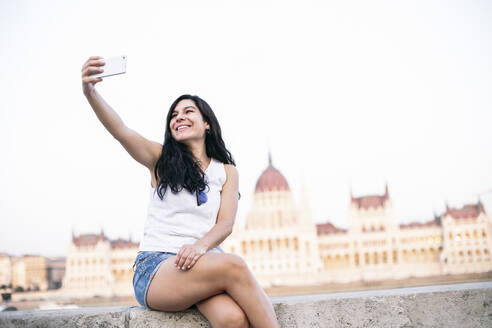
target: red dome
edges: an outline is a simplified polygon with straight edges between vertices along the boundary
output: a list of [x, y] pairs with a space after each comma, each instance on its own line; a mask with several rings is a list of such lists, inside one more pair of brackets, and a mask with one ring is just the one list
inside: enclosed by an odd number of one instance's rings
[[277, 190], [289, 191], [290, 189], [288, 184], [284, 176], [277, 169], [273, 167], [271, 163], [271, 158], [269, 165], [263, 172], [257, 182], [255, 189], [255, 193], [258, 192]]

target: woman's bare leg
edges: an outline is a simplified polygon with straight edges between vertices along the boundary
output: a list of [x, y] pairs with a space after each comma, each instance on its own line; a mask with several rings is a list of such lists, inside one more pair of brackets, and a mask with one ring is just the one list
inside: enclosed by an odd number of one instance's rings
[[211, 297], [196, 303], [198, 309], [208, 320], [214, 328], [249, 328], [249, 322], [244, 312], [234, 300], [226, 293], [211, 296]]
[[178, 311], [183, 310], [211, 296], [225, 292], [242, 308], [253, 327], [279, 327], [272, 304], [248, 268], [245, 262], [239, 257], [233, 254], [205, 253], [190, 270], [182, 271], [174, 266], [175, 256], [169, 258], [161, 264], [151, 282], [147, 295], [147, 303], [151, 309], [166, 311]]

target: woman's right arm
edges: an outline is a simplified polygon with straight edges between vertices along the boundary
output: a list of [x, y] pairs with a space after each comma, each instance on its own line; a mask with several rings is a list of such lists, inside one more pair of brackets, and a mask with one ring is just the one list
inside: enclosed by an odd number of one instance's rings
[[91, 74], [98, 73], [103, 71], [103, 64], [102, 57], [95, 56], [89, 58], [84, 64], [82, 68], [82, 82], [83, 92], [98, 118], [111, 135], [118, 140], [131, 156], [137, 161], [148, 168], [152, 171], [153, 167], [160, 156], [162, 150], [162, 146], [159, 142], [150, 141], [126, 126], [118, 114], [110, 107], [100, 95], [95, 88], [95, 84], [102, 81], [102, 78], [95, 77], [91, 77]]

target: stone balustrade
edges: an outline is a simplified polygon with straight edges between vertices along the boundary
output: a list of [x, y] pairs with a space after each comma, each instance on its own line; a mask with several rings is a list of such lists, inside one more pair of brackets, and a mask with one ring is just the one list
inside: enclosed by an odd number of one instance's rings
[[[486, 282], [456, 284], [382, 290], [285, 297], [272, 299], [281, 327], [461, 327], [492, 327], [492, 281]], [[55, 310], [12, 311], [0, 313], [0, 327], [115, 327], [127, 328], [146, 327], [150, 328], [179, 327], [211, 327], [206, 319], [194, 308], [180, 312], [163, 312], [146, 310], [140, 307], [92, 307], [87, 308]]]

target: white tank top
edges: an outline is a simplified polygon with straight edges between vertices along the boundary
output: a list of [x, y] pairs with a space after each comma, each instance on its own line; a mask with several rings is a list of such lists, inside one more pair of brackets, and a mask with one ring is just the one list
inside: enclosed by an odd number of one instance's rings
[[[162, 201], [158, 196], [156, 188], [151, 187], [147, 218], [145, 223], [143, 236], [139, 245], [139, 251], [160, 251], [177, 253], [184, 244], [192, 244], [201, 238], [215, 225], [220, 204], [222, 187], [226, 180], [226, 176], [224, 164], [212, 158], [205, 172], [205, 179], [210, 189], [206, 188], [204, 191], [207, 197], [207, 201], [198, 206], [197, 203], [196, 193], [190, 193], [186, 188], [175, 194], [168, 187]], [[208, 251], [211, 252], [222, 252], [224, 251], [218, 246]]]

